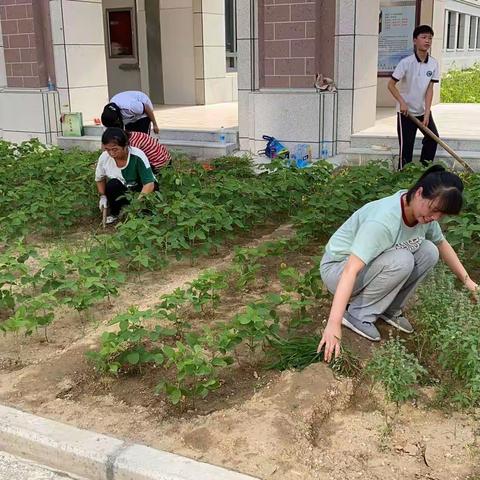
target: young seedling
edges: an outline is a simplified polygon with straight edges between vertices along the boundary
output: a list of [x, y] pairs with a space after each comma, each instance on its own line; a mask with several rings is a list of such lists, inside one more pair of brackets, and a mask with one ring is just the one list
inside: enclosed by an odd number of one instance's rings
[[220, 301], [219, 292], [227, 288], [226, 273], [214, 271], [215, 270], [208, 270], [202, 273], [196, 280], [188, 283], [189, 287], [186, 292], [186, 293], [196, 312], [203, 312], [206, 306], [209, 306], [213, 311]]

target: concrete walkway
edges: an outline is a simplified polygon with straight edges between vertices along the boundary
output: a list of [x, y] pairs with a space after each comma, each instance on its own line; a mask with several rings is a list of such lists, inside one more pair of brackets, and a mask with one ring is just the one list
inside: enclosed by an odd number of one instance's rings
[[238, 128], [238, 102], [229, 102], [216, 104], [206, 105], [188, 106], [156, 105], [154, 110], [157, 121], [160, 128], [177, 129], [210, 130], [220, 129], [223, 125], [224, 128]]
[[[432, 111], [434, 119], [441, 136], [445, 138], [470, 139], [480, 139], [480, 104], [448, 104], [438, 104], [432, 107]], [[374, 126], [356, 133], [363, 135], [378, 136], [396, 136], [396, 115], [395, 108], [377, 108], [377, 115], [376, 122]]]
[[24, 460], [4, 452], [0, 452], [0, 480], [84, 480], [94, 480], [92, 479], [82, 479], [78, 477], [71, 476], [63, 472], [54, 471], [47, 467]]

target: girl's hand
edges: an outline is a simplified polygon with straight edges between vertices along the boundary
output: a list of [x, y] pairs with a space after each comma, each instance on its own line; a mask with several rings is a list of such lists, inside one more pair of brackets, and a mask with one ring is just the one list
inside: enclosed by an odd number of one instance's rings
[[478, 290], [479, 286], [473, 280], [468, 277], [464, 284], [466, 288], [470, 291], [471, 295], [471, 298], [474, 303], [478, 303]]
[[334, 353], [334, 358], [338, 358], [340, 354], [341, 342], [341, 324], [337, 325], [332, 325], [330, 321], [329, 321], [323, 333], [323, 335], [317, 349], [317, 353], [320, 353], [322, 347], [325, 347], [324, 352], [324, 361], [329, 362], [332, 360], [332, 356]]

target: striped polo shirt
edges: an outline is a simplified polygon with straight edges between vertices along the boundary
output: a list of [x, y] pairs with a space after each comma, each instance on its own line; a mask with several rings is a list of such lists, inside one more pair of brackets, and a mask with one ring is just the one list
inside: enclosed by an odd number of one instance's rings
[[160, 144], [156, 139], [145, 133], [141, 132], [131, 132], [129, 135], [129, 142], [131, 146], [138, 148], [144, 152], [153, 170], [156, 171], [160, 168], [169, 164], [171, 160], [170, 154], [164, 145]]

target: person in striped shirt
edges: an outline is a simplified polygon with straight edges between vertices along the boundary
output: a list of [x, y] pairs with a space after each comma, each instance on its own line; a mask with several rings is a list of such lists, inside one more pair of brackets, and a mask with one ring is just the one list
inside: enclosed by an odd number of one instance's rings
[[100, 211], [108, 207], [110, 211], [106, 224], [114, 223], [118, 218], [121, 208], [130, 202], [124, 195], [129, 191], [140, 192], [140, 195], [145, 195], [158, 190], [158, 184], [149, 162], [144, 152], [138, 148], [130, 146], [125, 131], [116, 127], [106, 129], [102, 136], [102, 145], [103, 151], [97, 163], [95, 177], [98, 192], [100, 196], [99, 205]]
[[158, 173], [160, 168], [170, 165], [171, 161], [171, 157], [166, 147], [160, 143], [154, 138], [149, 135], [142, 132], [126, 132], [130, 146], [138, 148], [144, 152], [147, 157], [152, 169], [154, 173]]

